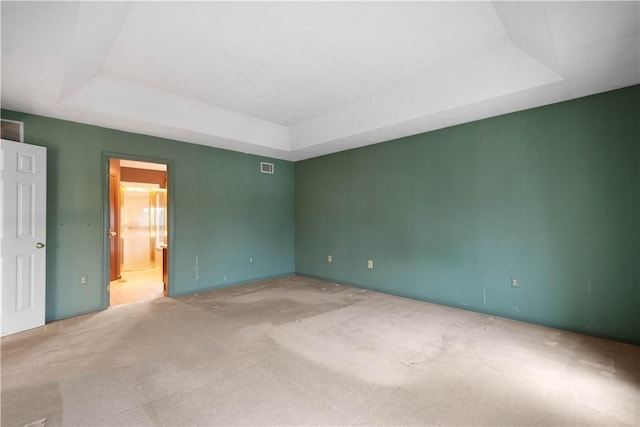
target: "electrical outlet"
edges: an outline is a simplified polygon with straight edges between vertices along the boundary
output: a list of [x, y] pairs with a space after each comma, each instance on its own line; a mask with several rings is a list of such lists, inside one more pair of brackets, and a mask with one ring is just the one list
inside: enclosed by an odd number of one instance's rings
[[368, 260], [367, 265], [368, 269], [373, 269], [374, 267], [374, 265], [373, 260]]
[[84, 275], [80, 277], [80, 284], [82, 285], [86, 285], [87, 283], [87, 276], [84, 276]]
[[327, 261], [328, 263], [332, 263], [332, 255], [328, 255], [327, 257]]
[[519, 286], [518, 279], [514, 277], [512, 277], [511, 280], [511, 287], [516, 288], [520, 287]]
[[249, 260], [250, 263], [253, 263], [254, 262], [254, 258], [252, 257], [250, 257]]

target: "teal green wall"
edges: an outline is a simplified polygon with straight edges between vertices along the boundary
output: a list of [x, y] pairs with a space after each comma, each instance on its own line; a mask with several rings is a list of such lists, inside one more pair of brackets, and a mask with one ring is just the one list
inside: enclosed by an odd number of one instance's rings
[[[488, 119], [296, 163], [296, 272], [377, 290], [518, 319], [640, 343], [640, 89], [636, 86], [585, 98]], [[511, 288], [511, 276], [519, 279], [519, 288]], [[374, 259], [374, 270], [367, 269], [367, 259]], [[333, 255], [333, 263], [326, 262], [329, 254]]]
[[[48, 147], [47, 248], [47, 296], [46, 319], [52, 320], [106, 308], [103, 274], [105, 226], [103, 222], [103, 152], [116, 153], [126, 156], [141, 156], [170, 161], [170, 191], [174, 196], [173, 223], [173, 239], [169, 244], [173, 255], [170, 290], [171, 295], [180, 295], [263, 278], [289, 274], [294, 271], [294, 165], [290, 162], [268, 159], [275, 164], [275, 175], [260, 174], [259, 167], [264, 158], [223, 150], [4, 110], [1, 117], [24, 122], [25, 142]], [[80, 285], [79, 277], [88, 275], [88, 284]], [[198, 270], [196, 275], [196, 256], [198, 260]]]
[[[513, 318], [640, 343], [640, 86], [475, 122], [296, 163], [281, 161], [275, 160], [276, 175], [259, 174], [260, 157], [4, 110], [3, 118], [24, 121], [27, 142], [48, 147], [47, 321], [106, 308], [103, 284], [103, 169], [104, 152], [169, 161], [174, 201], [172, 295], [181, 295], [293, 272]], [[510, 286], [512, 275], [519, 279], [520, 288]], [[366, 269], [366, 259], [374, 259], [375, 269]], [[79, 285], [80, 275], [88, 276], [88, 285]], [[326, 263], [330, 253], [334, 263]]]

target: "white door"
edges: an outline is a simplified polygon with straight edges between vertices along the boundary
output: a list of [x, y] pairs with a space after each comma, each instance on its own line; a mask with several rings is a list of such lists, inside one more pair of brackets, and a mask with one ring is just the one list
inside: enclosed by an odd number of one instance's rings
[[0, 321], [1, 336], [3, 336], [44, 325], [45, 317], [45, 273], [46, 251], [45, 247], [46, 229], [46, 148], [12, 141], [0, 140], [0, 242], [0, 276], [1, 280]]

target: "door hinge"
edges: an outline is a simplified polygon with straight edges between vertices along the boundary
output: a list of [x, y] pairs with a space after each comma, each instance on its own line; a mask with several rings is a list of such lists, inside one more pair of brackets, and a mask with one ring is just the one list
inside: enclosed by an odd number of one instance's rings
[[107, 284], [106, 287], [107, 292], [110, 292], [110, 284]]

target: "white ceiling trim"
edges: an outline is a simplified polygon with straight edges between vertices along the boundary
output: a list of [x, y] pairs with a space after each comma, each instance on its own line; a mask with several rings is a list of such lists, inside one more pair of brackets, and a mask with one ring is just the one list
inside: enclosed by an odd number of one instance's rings
[[99, 74], [62, 102], [81, 110], [107, 114], [144, 122], [155, 123], [165, 126], [213, 136], [217, 138], [238, 141], [252, 145], [257, 145], [279, 150], [290, 151], [289, 133], [287, 127], [191, 99], [104, 74]]
[[83, 86], [102, 71], [113, 40], [118, 33], [129, 9], [129, 3], [86, 3], [79, 7], [72, 45], [68, 58], [60, 98], [62, 100]]
[[388, 127], [400, 126], [404, 123], [488, 99], [555, 82], [561, 80], [560, 76], [510, 44], [506, 44], [493, 51], [467, 61], [450, 66], [419, 80], [309, 120], [292, 126], [292, 146], [294, 150], [301, 149], [329, 142], [350, 136], [369, 133]]

